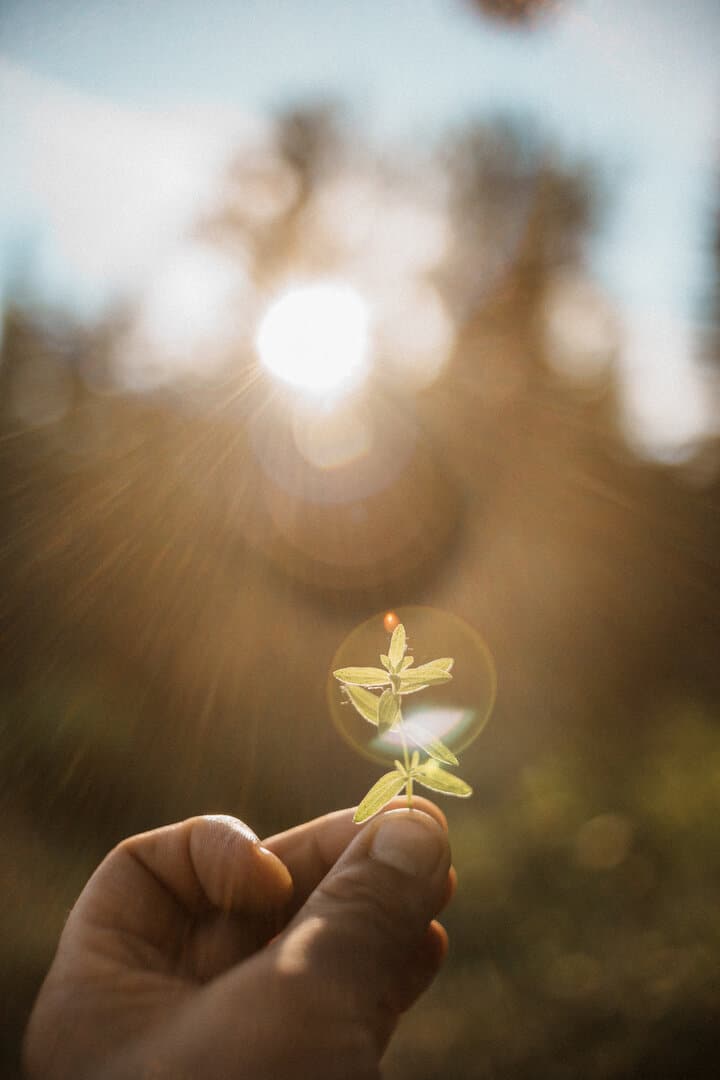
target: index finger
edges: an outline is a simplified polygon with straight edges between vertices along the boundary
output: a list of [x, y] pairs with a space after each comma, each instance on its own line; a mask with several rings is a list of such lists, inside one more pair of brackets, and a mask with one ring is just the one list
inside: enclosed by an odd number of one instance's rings
[[[332, 867], [348, 845], [363, 829], [352, 821], [355, 808], [349, 808], [328, 814], [264, 840], [262, 845], [280, 858], [290, 872], [294, 885], [291, 907], [291, 915], [299, 909]], [[447, 831], [447, 821], [441, 810], [431, 802], [421, 797], [413, 797], [413, 806], [437, 820]], [[408, 805], [404, 797], [396, 797], [383, 810], [399, 809]]]

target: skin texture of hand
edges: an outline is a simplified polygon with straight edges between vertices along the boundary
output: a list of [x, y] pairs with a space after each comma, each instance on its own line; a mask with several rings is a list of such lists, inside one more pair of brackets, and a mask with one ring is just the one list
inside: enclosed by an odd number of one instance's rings
[[380, 1059], [399, 1018], [431, 982], [444, 958], [448, 939], [435, 917], [453, 893], [454, 881], [444, 816], [434, 805], [419, 797], [410, 811], [399, 801], [361, 828], [352, 823], [352, 809], [331, 814], [260, 842], [244, 824], [229, 817], [198, 817], [128, 839], [111, 852], [90, 879], [69, 917], [54, 961], [31, 1015], [24, 1046], [26, 1073], [31, 1080], [279, 1080], [309, 1077], [327, 1080], [378, 1080]]

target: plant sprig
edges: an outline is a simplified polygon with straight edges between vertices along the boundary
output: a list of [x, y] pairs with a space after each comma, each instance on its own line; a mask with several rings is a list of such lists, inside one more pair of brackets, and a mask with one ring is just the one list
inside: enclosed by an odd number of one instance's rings
[[[370, 789], [356, 811], [354, 821], [359, 824], [380, 811], [391, 799], [407, 790], [408, 807], [412, 806], [413, 785], [417, 783], [433, 791], [465, 798], [472, 794], [472, 788], [445, 767], [459, 765], [456, 755], [431, 733], [414, 723], [406, 726], [402, 713], [402, 698], [452, 679], [453, 658], [445, 657], [414, 667], [412, 657], [407, 655], [407, 637], [403, 623], [398, 623], [393, 632], [388, 652], [380, 656], [381, 667], [348, 667], [335, 670], [332, 675], [341, 683], [346, 697], [361, 717], [376, 727], [381, 735], [391, 731], [398, 731], [404, 759], [394, 761], [395, 768], [381, 777]], [[409, 741], [417, 747], [410, 756]], [[422, 761], [420, 751], [428, 756]]]

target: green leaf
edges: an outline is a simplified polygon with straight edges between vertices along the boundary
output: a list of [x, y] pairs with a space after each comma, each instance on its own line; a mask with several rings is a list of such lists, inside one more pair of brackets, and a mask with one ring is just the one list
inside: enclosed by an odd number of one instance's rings
[[464, 781], [455, 775], [448, 772], [437, 762], [429, 761], [413, 770], [413, 778], [421, 785], [431, 790], [459, 797], [469, 797], [472, 793], [472, 788]]
[[420, 757], [419, 753], [417, 750], [413, 752], [411, 760], [411, 768], [414, 769], [419, 765]]
[[406, 633], [403, 623], [398, 623], [393, 632], [388, 654], [392, 671], [397, 671], [405, 655], [406, 649]]
[[418, 725], [413, 721], [409, 721], [404, 725], [404, 730], [409, 739], [416, 745], [424, 749], [429, 756], [439, 762], [455, 766], [459, 764], [457, 757], [438, 739], [430, 732]]
[[406, 656], [403, 660], [399, 670], [401, 672], [405, 670], [413, 664], [414, 660], [413, 656]]
[[394, 763], [395, 767], [398, 772], [407, 779], [408, 777], [408, 772], [403, 763], [399, 760], [395, 758]]
[[378, 709], [378, 730], [381, 734], [391, 729], [400, 717], [400, 698], [391, 688], [384, 691], [379, 700]]
[[351, 686], [346, 684], [343, 689], [348, 699], [360, 715], [371, 724], [378, 725], [378, 715], [379, 697], [370, 691], [362, 687]]
[[402, 673], [400, 680], [400, 693], [414, 692], [417, 688], [448, 682], [453, 678], [450, 672], [443, 667], [430, 662], [417, 667], [409, 669]]
[[389, 658], [386, 654], [380, 654], [380, 660], [384, 668], [389, 671], [391, 670], [391, 666]]
[[450, 672], [454, 664], [454, 658], [447, 657], [437, 659], [430, 662], [434, 667], [440, 667], [444, 670]]
[[403, 678], [417, 681], [434, 682], [444, 682], [452, 680], [452, 676], [446, 664], [442, 660], [439, 662], [432, 661], [409, 669], [403, 673]]
[[357, 808], [353, 819], [355, 823], [363, 822], [381, 810], [393, 797], [401, 792], [407, 782], [407, 778], [396, 770], [385, 774], [373, 785]]
[[409, 683], [405, 683], [398, 679], [398, 693], [404, 696], [418, 692], [428, 688], [429, 683], [425, 682], [422, 682], [416, 685]]
[[333, 674], [335, 678], [344, 683], [354, 685], [363, 686], [369, 688], [389, 685], [390, 680], [389, 674], [383, 668], [367, 667], [349, 667], [335, 670]]

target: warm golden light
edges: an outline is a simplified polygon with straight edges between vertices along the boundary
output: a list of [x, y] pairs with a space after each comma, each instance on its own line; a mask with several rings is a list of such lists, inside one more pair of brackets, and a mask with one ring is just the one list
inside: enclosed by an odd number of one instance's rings
[[342, 283], [322, 282], [290, 289], [274, 301], [262, 319], [256, 339], [256, 345], [262, 364], [272, 373], [289, 384], [311, 392], [342, 392], [357, 384], [364, 372], [368, 359], [369, 315], [367, 304], [355, 289]]

